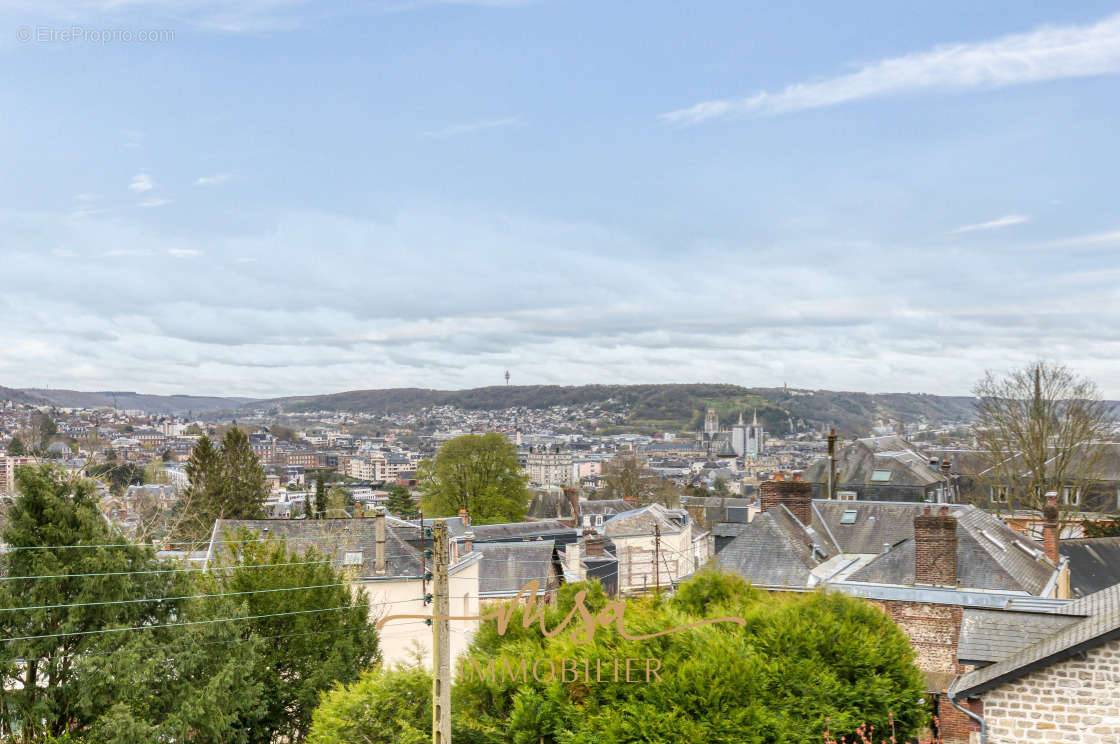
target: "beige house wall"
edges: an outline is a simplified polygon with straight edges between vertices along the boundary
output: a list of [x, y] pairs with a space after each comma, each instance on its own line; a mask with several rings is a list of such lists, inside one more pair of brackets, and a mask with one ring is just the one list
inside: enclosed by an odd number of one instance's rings
[[1035, 671], [982, 694], [983, 715], [987, 723], [989, 744], [1018, 744], [1022, 742], [1066, 742], [1082, 744], [1115, 744], [1120, 741], [1120, 640], [1113, 640], [1086, 652], [1085, 658], [1074, 657]]

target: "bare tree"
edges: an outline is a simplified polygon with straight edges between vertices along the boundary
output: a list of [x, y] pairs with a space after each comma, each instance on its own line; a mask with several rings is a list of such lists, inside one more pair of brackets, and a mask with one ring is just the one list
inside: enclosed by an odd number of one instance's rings
[[597, 496], [602, 499], [625, 499], [644, 506], [656, 502], [671, 508], [678, 507], [680, 502], [680, 491], [674, 484], [661, 478], [649, 468], [644, 458], [632, 453], [622, 453], [603, 464], [603, 485]]
[[992, 488], [993, 504], [998, 509], [1018, 504], [1028, 508], [1042, 509], [1047, 491], [1057, 491], [1063, 495], [1061, 506], [1064, 512], [1076, 510], [1078, 498], [1088, 493], [1097, 480], [1098, 466], [1106, 448], [1094, 445], [1111, 436], [1115, 423], [1111, 405], [1104, 401], [1095, 383], [1076, 374], [1063, 365], [1037, 361], [999, 377], [989, 372], [974, 387], [977, 411], [973, 429], [978, 448], [986, 453], [988, 467], [981, 475], [981, 483]]

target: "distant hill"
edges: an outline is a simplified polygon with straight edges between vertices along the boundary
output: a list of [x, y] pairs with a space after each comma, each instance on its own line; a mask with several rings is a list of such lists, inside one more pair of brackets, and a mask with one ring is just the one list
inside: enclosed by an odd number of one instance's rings
[[834, 426], [843, 435], [864, 435], [878, 420], [890, 418], [910, 423], [963, 423], [972, 419], [972, 398], [905, 393], [891, 394], [793, 390], [782, 388], [749, 388], [726, 384], [652, 384], [642, 385], [536, 386], [498, 386], [452, 391], [412, 388], [351, 391], [327, 395], [288, 397], [257, 401], [242, 407], [242, 411], [274, 414], [325, 411], [349, 411], [383, 415], [396, 414], [431, 406], [447, 405], [469, 410], [491, 410], [520, 407], [542, 409], [557, 405], [595, 405], [612, 412], [629, 411], [624, 429], [648, 432], [694, 430], [699, 429], [707, 406], [715, 407], [724, 423], [730, 423], [742, 412], [748, 420], [756, 409], [761, 423], [770, 431], [783, 434], [794, 428]]
[[0, 401], [12, 401], [16, 403], [20, 403], [32, 405], [43, 405], [48, 403], [48, 401], [21, 390], [0, 386]]
[[[179, 395], [151, 395], [132, 392], [85, 392], [69, 390], [41, 389], [32, 388], [13, 391], [60, 407], [94, 408], [106, 406], [126, 410], [140, 410], [150, 414], [184, 415], [189, 412], [198, 413], [210, 410], [236, 408], [255, 402], [252, 398]], [[6, 389], [0, 388], [0, 399], [4, 399]]]

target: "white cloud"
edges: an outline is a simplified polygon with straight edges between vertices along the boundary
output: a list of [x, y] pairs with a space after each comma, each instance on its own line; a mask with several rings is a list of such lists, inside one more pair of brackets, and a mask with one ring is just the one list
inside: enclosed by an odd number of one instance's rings
[[196, 186], [205, 186], [218, 185], [226, 182], [232, 177], [231, 174], [225, 173], [208, 176], [203, 176], [196, 179], [193, 183]]
[[519, 116], [477, 121], [449, 126], [441, 129], [426, 131], [421, 133], [422, 138], [439, 139], [475, 133], [483, 131], [517, 126], [523, 124]]
[[978, 231], [982, 231], [1002, 228], [1025, 223], [1030, 221], [1030, 217], [1025, 215], [1018, 215], [1014, 214], [1004, 216], [996, 219], [980, 223], [962, 226], [949, 231], [948, 234], [959, 234]]
[[1120, 73], [1120, 15], [1113, 15], [1093, 25], [1045, 26], [1030, 32], [1004, 36], [990, 41], [941, 45], [928, 51], [880, 60], [852, 73], [817, 81], [793, 84], [778, 92], [763, 91], [749, 97], [706, 101], [660, 115], [662, 120], [671, 124], [690, 125], [730, 115], [772, 115], [835, 105], [853, 101], [927, 90], [957, 91], [993, 88], [1052, 80]]
[[164, 206], [173, 203], [173, 200], [167, 198], [157, 197], [153, 197], [139, 202], [139, 206], [145, 208], [150, 208]]
[[[1, 298], [0, 347], [17, 351], [0, 356], [0, 384], [24, 386], [49, 370], [55, 385], [75, 388], [265, 395], [398, 386], [453, 388], [500, 382], [505, 368], [522, 384], [665, 381], [721, 381], [755, 385], [964, 393], [985, 368], [1001, 369], [1039, 355], [1064, 360], [1111, 391], [1120, 391], [1120, 306], [1114, 300], [1116, 277], [1093, 269], [1113, 266], [1107, 251], [1089, 253], [1072, 274], [1066, 263], [1040, 254], [1009, 262], [1005, 253], [942, 248], [945, 263], [971, 267], [931, 293], [928, 249], [895, 244], [851, 244], [843, 250], [788, 241], [762, 247], [745, 234], [682, 244], [665, 253], [634, 234], [590, 223], [489, 212], [463, 207], [398, 209], [377, 219], [291, 210], [228, 235], [186, 233], [109, 216], [73, 223], [51, 216], [0, 215], [0, 234], [11, 237], [3, 256], [5, 276], [17, 291]], [[432, 292], [395, 292], [391, 302], [369, 302], [370, 270], [385, 287], [412, 286], [419, 265]], [[730, 277], [751, 276], [752, 302], [744, 306]], [[22, 291], [44, 275], [51, 276], [50, 293]], [[177, 258], [174, 271], [158, 270], [169, 256]], [[1075, 313], [1067, 306], [1070, 295], [1080, 298]], [[245, 267], [234, 262], [254, 256], [258, 262]]]
[[141, 172], [135, 175], [127, 188], [136, 193], [144, 193], [154, 189], [154, 183], [151, 177], [146, 173]]

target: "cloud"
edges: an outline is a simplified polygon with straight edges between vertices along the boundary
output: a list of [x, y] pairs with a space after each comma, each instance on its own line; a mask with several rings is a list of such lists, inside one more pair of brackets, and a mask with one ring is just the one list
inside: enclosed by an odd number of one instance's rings
[[439, 139], [458, 136], [496, 129], [518, 126], [523, 124], [519, 116], [485, 120], [449, 126], [441, 129], [426, 131], [421, 133], [422, 138]]
[[139, 206], [145, 208], [151, 208], [164, 206], [173, 203], [172, 199], [157, 197], [153, 197], [144, 200], [139, 203]]
[[154, 189], [154, 184], [152, 178], [146, 173], [141, 172], [135, 175], [130, 182], [128, 189], [136, 193], [144, 193]]
[[203, 176], [196, 179], [192, 184], [196, 186], [205, 186], [218, 185], [227, 182], [233, 175], [226, 173], [222, 173], [209, 176]]
[[[1107, 251], [1090, 252], [1073, 268], [1042, 253], [1015, 262], [998, 252], [976, 254], [951, 245], [942, 249], [945, 263], [970, 266], [947, 284], [930, 278], [927, 248], [869, 241], [842, 249], [787, 239], [761, 247], [748, 235], [711, 236], [660, 252], [644, 236], [590, 222], [550, 219], [461, 207], [412, 205], [375, 218], [299, 210], [285, 211], [228, 234], [188, 233], [135, 219], [135, 212], [71, 222], [47, 213], [37, 216], [0, 214], [5, 277], [15, 290], [0, 299], [5, 321], [0, 327], [0, 382], [24, 387], [48, 375], [53, 385], [73, 388], [265, 395], [401, 386], [455, 388], [501, 382], [506, 368], [523, 384], [666, 381], [722, 381], [751, 385], [964, 393], [986, 368], [1002, 369], [1040, 354], [1060, 359], [1120, 393], [1120, 306], [1115, 301], [1116, 276], [1097, 269], [1114, 265]], [[391, 300], [369, 302], [369, 272], [375, 269], [380, 287], [414, 287], [419, 266], [430, 291], [390, 292]], [[751, 276], [751, 303], [742, 303], [736, 276]], [[31, 291], [43, 275], [51, 276], [50, 292]]]
[[990, 41], [941, 45], [927, 51], [882, 60], [865, 66], [853, 73], [816, 81], [793, 84], [778, 92], [763, 91], [749, 97], [706, 101], [660, 115], [662, 121], [677, 125], [691, 125], [727, 116], [775, 115], [869, 99], [920, 91], [951, 91], [980, 90], [1060, 79], [1113, 74], [1120, 72], [1120, 15], [1113, 15], [1092, 25], [1044, 26], [1030, 32], [1004, 36]]
[[992, 220], [980, 223], [962, 226], [949, 231], [947, 234], [958, 234], [996, 229], [1002, 228], [1025, 223], [1030, 221], [1030, 216], [1011, 214]]

